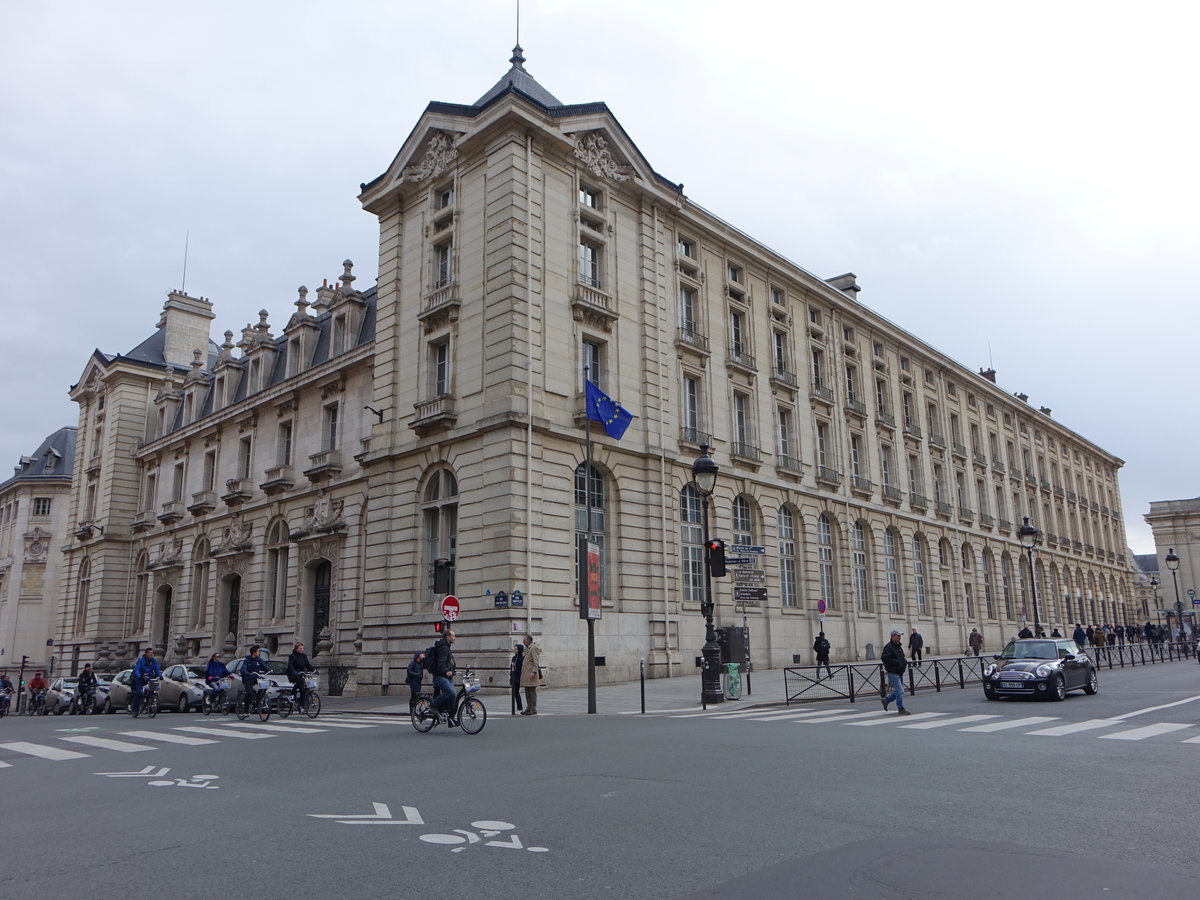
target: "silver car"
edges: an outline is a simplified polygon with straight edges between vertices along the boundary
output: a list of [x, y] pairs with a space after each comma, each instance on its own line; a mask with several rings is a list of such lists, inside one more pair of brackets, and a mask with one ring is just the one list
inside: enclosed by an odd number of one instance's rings
[[161, 709], [185, 713], [191, 710], [200, 710], [205, 688], [205, 666], [176, 664], [165, 668], [159, 690], [159, 704]]
[[132, 668], [119, 672], [110, 682], [108, 692], [101, 711], [105, 713], [112, 713], [119, 709], [128, 709], [131, 695], [131, 682]]

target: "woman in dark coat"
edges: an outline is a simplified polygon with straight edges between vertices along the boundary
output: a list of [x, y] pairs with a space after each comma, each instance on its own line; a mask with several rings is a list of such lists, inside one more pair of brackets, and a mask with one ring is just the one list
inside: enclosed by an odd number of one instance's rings
[[421, 691], [424, 675], [423, 661], [425, 657], [424, 651], [417, 651], [406, 669], [406, 683], [410, 690], [410, 713], [412, 712]]
[[514, 645], [513, 654], [510, 664], [510, 684], [515, 710], [514, 714], [522, 712], [523, 706], [520, 689], [522, 668], [524, 657], [524, 647], [520, 642]]

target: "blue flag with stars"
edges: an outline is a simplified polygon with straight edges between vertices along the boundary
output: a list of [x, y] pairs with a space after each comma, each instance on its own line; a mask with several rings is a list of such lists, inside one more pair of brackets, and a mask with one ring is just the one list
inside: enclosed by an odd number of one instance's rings
[[634, 416], [613, 400], [591, 381], [586, 380], [586, 410], [587, 418], [601, 423], [609, 436], [619, 440], [624, 435]]

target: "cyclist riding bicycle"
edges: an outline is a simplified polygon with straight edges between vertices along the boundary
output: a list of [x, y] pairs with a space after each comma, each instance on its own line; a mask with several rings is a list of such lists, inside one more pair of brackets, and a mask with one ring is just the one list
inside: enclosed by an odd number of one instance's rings
[[78, 677], [77, 686], [71, 702], [72, 713], [78, 712], [83, 713], [85, 700], [97, 688], [98, 680], [90, 664], [86, 664]]
[[11, 698], [14, 692], [14, 687], [12, 683], [9, 679], [6, 672], [0, 672], [0, 705], [7, 707], [11, 702]]
[[297, 642], [287, 660], [287, 666], [286, 675], [293, 686], [299, 690], [300, 706], [302, 710], [307, 708], [309, 692], [307, 685], [306, 673], [313, 672], [313, 667], [305, 651], [305, 646], [303, 642]]
[[245, 657], [241, 670], [242, 681], [245, 692], [245, 704], [249, 705], [253, 701], [259, 674], [269, 674], [270, 666], [260, 656], [261, 646], [255, 645], [250, 648], [249, 654]]
[[154, 658], [154, 649], [148, 646], [133, 667], [131, 675], [131, 692], [130, 711], [135, 717], [140, 713], [142, 689], [148, 679], [162, 678], [162, 671], [158, 661]]
[[456, 695], [452, 680], [454, 676], [455, 662], [451, 646], [455, 640], [455, 632], [451, 629], [447, 629], [443, 637], [434, 646], [430, 668], [433, 678], [435, 693], [431, 706], [435, 713], [445, 713], [448, 724], [454, 725], [452, 720]]
[[29, 695], [30, 709], [36, 709], [40, 704], [48, 688], [48, 684], [42, 674], [40, 670], [36, 670], [34, 675], [29, 682], [27, 686]]
[[205, 672], [205, 682], [210, 696], [215, 698], [219, 691], [221, 680], [232, 675], [229, 670], [222, 661], [220, 653], [213, 653], [207, 664]]

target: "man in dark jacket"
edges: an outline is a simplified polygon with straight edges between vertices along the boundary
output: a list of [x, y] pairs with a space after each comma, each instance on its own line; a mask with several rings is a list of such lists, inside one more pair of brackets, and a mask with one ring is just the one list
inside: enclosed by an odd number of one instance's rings
[[524, 658], [524, 647], [522, 643], [516, 643], [513, 648], [513, 653], [510, 663], [510, 682], [513, 710], [514, 715], [522, 711], [523, 705], [520, 692], [521, 676]]
[[919, 666], [923, 658], [923, 637], [914, 626], [911, 630], [908, 642], [909, 652], [909, 656], [914, 665]]
[[452, 724], [453, 708], [455, 693], [452, 680], [454, 676], [455, 663], [451, 646], [455, 640], [455, 632], [451, 629], [447, 629], [443, 637], [434, 645], [431, 669], [435, 693], [431, 706], [435, 713], [446, 713], [448, 723]]
[[898, 630], [892, 630], [889, 641], [884, 647], [881, 654], [881, 660], [885, 669], [891, 690], [881, 701], [884, 710], [888, 710], [890, 702], [896, 702], [898, 709], [898, 715], [910, 715], [904, 705], [904, 698], [903, 675], [907, 667], [907, 663], [901, 641], [902, 633]]
[[162, 669], [154, 656], [154, 648], [146, 648], [133, 667], [131, 675], [131, 688], [130, 711], [135, 718], [140, 712], [142, 689], [146, 681], [162, 677]]
[[1087, 639], [1086, 633], [1081, 624], [1077, 623], [1072, 636], [1075, 643], [1081, 650], [1086, 647]]
[[815, 640], [813, 645], [813, 649], [815, 654], [818, 679], [820, 678], [820, 671], [823, 664], [829, 677], [832, 677], [832, 672], [829, 663], [831, 644], [822, 630]]
[[240, 702], [248, 708], [251, 708], [256, 699], [256, 688], [259, 674], [270, 674], [270, 665], [260, 657], [261, 649], [260, 645], [253, 645], [243, 661], [240, 671], [243, 687], [243, 694]]
[[85, 665], [78, 677], [77, 686], [70, 704], [70, 710], [72, 714], [78, 713], [82, 714], [85, 707], [85, 698], [96, 689], [98, 682], [90, 663]]
[[300, 704], [300, 711], [307, 710], [309, 691], [307, 685], [306, 673], [315, 671], [305, 651], [305, 646], [303, 642], [297, 642], [288, 657], [286, 675], [295, 688], [299, 688]]

